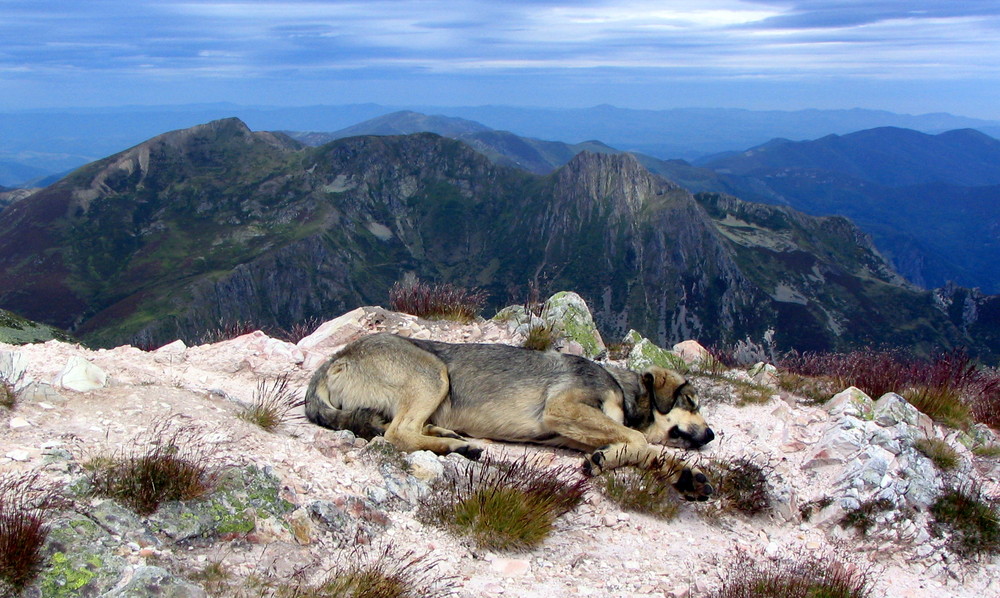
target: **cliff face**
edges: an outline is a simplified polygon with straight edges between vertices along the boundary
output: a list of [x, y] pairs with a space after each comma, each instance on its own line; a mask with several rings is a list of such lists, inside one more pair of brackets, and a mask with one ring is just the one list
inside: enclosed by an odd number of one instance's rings
[[0, 214], [0, 306], [69, 329], [102, 346], [128, 341], [155, 345], [178, 338], [190, 339], [225, 322], [246, 321], [263, 326], [287, 327], [309, 317], [325, 318], [363, 304], [386, 303], [388, 288], [406, 274], [489, 290], [496, 307], [523, 299], [526, 283], [537, 282], [544, 293], [571, 288], [587, 298], [605, 335], [614, 339], [633, 327], [663, 343], [695, 337], [708, 344], [760, 336], [770, 328], [783, 347], [840, 348], [885, 337], [925, 347], [969, 340], [930, 297], [903, 284], [860, 232], [844, 219], [815, 219], [787, 209], [751, 204], [721, 195], [695, 195], [647, 171], [631, 156], [583, 153], [548, 177], [496, 166], [464, 144], [429, 134], [342, 139], [317, 148], [305, 148], [280, 135], [250, 132], [240, 121], [228, 120], [168, 134], [91, 165]]

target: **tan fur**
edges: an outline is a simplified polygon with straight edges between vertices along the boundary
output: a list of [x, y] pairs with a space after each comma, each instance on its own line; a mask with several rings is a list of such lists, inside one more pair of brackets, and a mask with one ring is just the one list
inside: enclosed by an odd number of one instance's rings
[[543, 353], [502, 345], [454, 344], [407, 339], [387, 334], [377, 334], [357, 340], [336, 354], [313, 375], [306, 397], [306, 416], [313, 422], [327, 427], [349, 429], [364, 436], [380, 434], [403, 451], [430, 450], [440, 454], [456, 452], [475, 459], [481, 453], [462, 436], [517, 442], [531, 442], [561, 446], [589, 452], [584, 471], [591, 474], [625, 465], [660, 467], [683, 493], [702, 500], [713, 491], [702, 473], [691, 470], [656, 444], [698, 448], [714, 437], [701, 415], [692, 387], [675, 371], [652, 367], [641, 374], [558, 353]]

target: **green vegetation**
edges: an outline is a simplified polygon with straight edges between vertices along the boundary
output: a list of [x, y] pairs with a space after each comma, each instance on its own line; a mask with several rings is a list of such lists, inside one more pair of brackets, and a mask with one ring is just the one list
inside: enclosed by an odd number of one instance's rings
[[269, 383], [266, 379], [258, 380], [252, 403], [241, 408], [237, 415], [241, 419], [258, 426], [268, 432], [274, 432], [283, 422], [287, 420], [291, 411], [302, 404], [294, 389], [290, 388], [288, 374], [279, 376]]
[[666, 520], [674, 519], [679, 511], [680, 504], [676, 491], [661, 470], [655, 468], [647, 469], [640, 469], [632, 467], [613, 469], [600, 475], [596, 482], [602, 493], [625, 510], [651, 515]]
[[915, 448], [930, 459], [937, 467], [943, 471], [951, 470], [957, 467], [959, 463], [959, 454], [946, 442], [940, 439], [920, 438], [914, 444]]
[[141, 515], [148, 515], [156, 511], [162, 502], [202, 498], [212, 491], [218, 480], [218, 472], [208, 465], [209, 455], [197, 432], [189, 428], [179, 427], [172, 429], [169, 420], [149, 430], [147, 436], [134, 439], [131, 444], [115, 451], [109, 455], [102, 455], [89, 459], [83, 466], [90, 473], [91, 494], [113, 499]]
[[0, 474], [0, 596], [15, 596], [38, 576], [43, 564], [42, 550], [50, 528], [45, 518], [50, 511], [68, 506], [66, 500], [61, 497], [60, 487], [43, 483], [38, 472]]
[[710, 598], [868, 598], [873, 596], [874, 575], [867, 569], [855, 569], [833, 558], [820, 555], [795, 555], [783, 559], [755, 562], [748, 555], [739, 554], [731, 563], [724, 575], [722, 589], [710, 594]]
[[839, 523], [843, 527], [848, 527], [856, 529], [860, 531], [862, 535], [867, 535], [868, 531], [876, 524], [875, 518], [880, 513], [894, 509], [894, 505], [891, 500], [885, 499], [871, 499], [862, 502], [858, 508], [846, 513]]
[[716, 489], [717, 499], [713, 504], [713, 509], [721, 513], [736, 512], [751, 516], [767, 512], [771, 507], [771, 496], [765, 468], [747, 457], [731, 457], [726, 459], [706, 463], [703, 468]]
[[443, 527], [459, 535], [470, 538], [480, 548], [506, 551], [531, 549], [541, 543], [551, 531], [555, 520], [579, 505], [588, 486], [588, 480], [581, 477], [575, 468], [544, 468], [526, 457], [513, 462], [498, 461], [486, 456], [479, 463], [469, 462], [463, 469], [447, 474], [435, 481], [435, 486], [418, 508], [418, 518], [425, 522]]
[[963, 485], [947, 487], [931, 507], [930, 511], [935, 519], [935, 528], [936, 532], [947, 536], [949, 549], [961, 556], [968, 558], [1000, 554], [1000, 509], [986, 498], [978, 485], [972, 482], [968, 482]]

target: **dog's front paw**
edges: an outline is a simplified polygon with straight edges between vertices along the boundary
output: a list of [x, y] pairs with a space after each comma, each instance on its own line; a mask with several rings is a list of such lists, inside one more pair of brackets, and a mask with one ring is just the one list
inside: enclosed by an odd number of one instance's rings
[[453, 451], [472, 461], [477, 461], [480, 459], [483, 449], [475, 447], [467, 444]]
[[692, 501], [696, 500], [701, 501], [705, 501], [714, 493], [714, 489], [705, 474], [698, 469], [685, 467], [682, 471], [678, 480], [673, 486], [687, 500]]
[[607, 458], [603, 450], [598, 450], [586, 456], [583, 465], [583, 473], [587, 476], [596, 476], [601, 474], [607, 462]]

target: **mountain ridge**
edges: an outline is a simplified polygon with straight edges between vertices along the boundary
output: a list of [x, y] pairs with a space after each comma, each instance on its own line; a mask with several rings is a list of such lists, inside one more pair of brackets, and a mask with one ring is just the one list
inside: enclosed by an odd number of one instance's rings
[[487, 289], [501, 307], [513, 290], [535, 281], [543, 292], [573, 288], [587, 299], [609, 339], [635, 328], [663, 343], [698, 337], [708, 342], [732, 342], [776, 328], [784, 348], [843, 348], [877, 341], [907, 344], [923, 351], [975, 342], [934, 304], [933, 295], [902, 284], [863, 234], [844, 218], [818, 219], [780, 207], [751, 204], [719, 194], [696, 195], [647, 171], [634, 156], [583, 153], [545, 177], [497, 165], [462, 143], [433, 134], [345, 138], [312, 149], [277, 134], [252, 132], [243, 122], [231, 119], [161, 136], [90, 165], [0, 214], [0, 307], [64, 327], [95, 344], [126, 342], [147, 346], [188, 338], [226, 321], [250, 321], [278, 327], [386, 301], [389, 286], [407, 276]]

